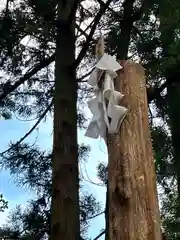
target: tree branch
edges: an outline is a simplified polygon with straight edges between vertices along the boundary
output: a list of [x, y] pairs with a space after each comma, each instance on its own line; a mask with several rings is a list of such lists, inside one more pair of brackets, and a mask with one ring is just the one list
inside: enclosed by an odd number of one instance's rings
[[88, 36], [88, 34], [83, 30], [81, 28], [77, 23], [76, 26], [76, 27], [79, 32], [87, 38]]
[[160, 95], [163, 90], [169, 85], [169, 82], [168, 81], [164, 82], [160, 87], [148, 87], [147, 90], [148, 103], [149, 103], [155, 99], [157, 99]]
[[[53, 100], [50, 104], [42, 114], [34, 125], [21, 139], [15, 144], [16, 146], [23, 142], [35, 129], [46, 115], [47, 113], [51, 108], [53, 104]], [[14, 146], [11, 147], [3, 152], [0, 153], [1, 157], [3, 155], [12, 149], [13, 149]]]
[[95, 218], [105, 213], [105, 211], [103, 211], [99, 213], [92, 216], [87, 219], [88, 220], [94, 219]]
[[177, 64], [176, 68], [172, 69], [165, 73], [166, 81], [159, 87], [151, 87], [147, 88], [148, 103], [149, 103], [155, 99], [159, 98], [162, 91], [166, 88], [178, 80], [176, 79], [179, 79], [179, 75], [180, 73], [178, 65]]
[[131, 16], [131, 21], [134, 22], [140, 19], [145, 10], [145, 8], [146, 10], [148, 6], [147, 1], [148, 0], [143, 0], [142, 3], [141, 7]]
[[6, 2], [5, 15], [6, 17], [8, 14], [9, 8], [9, 4], [10, 0], [7, 0]]
[[139, 35], [142, 41], [146, 41], [145, 40], [143, 36], [140, 31], [136, 26], [132, 25], [132, 27], [136, 34]]
[[11, 86], [8, 82], [8, 85], [5, 84], [3, 88], [0, 92], [1, 92], [0, 97], [0, 102], [6, 98], [8, 94], [12, 93], [13, 91], [21, 85], [25, 83], [25, 81], [32, 77], [32, 76], [45, 67], [46, 67], [55, 60], [55, 54], [53, 54], [53, 55], [48, 58], [47, 58], [43, 60], [39, 63], [35, 65], [33, 69], [29, 70], [28, 72], [12, 85]]
[[75, 61], [75, 68], [79, 65], [81, 61], [84, 57], [85, 56], [87, 51], [89, 47], [89, 44], [91, 41], [97, 26], [102, 16], [105, 12], [106, 10], [109, 6], [112, 0], [108, 0], [105, 4], [100, 6], [100, 9], [96, 16], [95, 15], [94, 22], [90, 31], [89, 35], [87, 37], [86, 41], [77, 58]]
[[72, 6], [70, 14], [68, 18], [68, 19], [70, 26], [75, 18], [76, 13], [78, 6], [81, 1], [79, 0], [74, 0], [74, 5]]
[[77, 79], [78, 82], [82, 82], [83, 79], [87, 77], [93, 72], [94, 68], [92, 69], [88, 72], [83, 75]]
[[99, 240], [99, 238], [105, 234], [105, 230], [103, 230], [98, 236], [93, 239], [94, 240]]
[[[112, 12], [114, 12], [112, 13], [119, 17], [122, 16], [117, 12], [113, 10], [113, 9], [108, 6], [107, 9]], [[101, 0], [97, 0], [98, 3], [103, 6], [106, 5], [104, 4], [106, 3]]]

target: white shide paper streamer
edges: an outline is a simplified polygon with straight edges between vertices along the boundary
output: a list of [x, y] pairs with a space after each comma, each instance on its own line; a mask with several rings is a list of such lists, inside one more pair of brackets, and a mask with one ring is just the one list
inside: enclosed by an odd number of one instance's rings
[[[122, 122], [128, 110], [124, 107], [119, 105], [120, 101], [124, 95], [114, 89], [114, 79], [117, 75], [116, 71], [117, 71], [123, 67], [111, 56], [105, 53], [96, 65], [87, 83], [94, 88], [94, 97], [88, 101], [88, 106], [93, 116], [87, 129], [85, 136], [96, 139], [102, 137], [106, 142], [106, 128], [109, 134], [117, 133]], [[103, 73], [105, 73], [103, 81], [102, 88], [99, 88], [98, 83]]]

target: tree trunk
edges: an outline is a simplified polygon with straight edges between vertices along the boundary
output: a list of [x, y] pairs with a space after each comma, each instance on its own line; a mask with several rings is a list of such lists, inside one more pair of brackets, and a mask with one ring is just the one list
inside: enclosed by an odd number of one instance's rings
[[[180, 101], [179, 97], [180, 93], [179, 74], [178, 74], [173, 77], [173, 78], [167, 80], [173, 83], [167, 87], [168, 108], [169, 120], [171, 121], [169, 121], [172, 137], [172, 141], [174, 153], [174, 168], [176, 176], [177, 182], [177, 192], [179, 200], [180, 200], [180, 154], [180, 130], [179, 126], [180, 116], [180, 111], [178, 111], [180, 108]], [[178, 215], [179, 217], [180, 215], [180, 210], [179, 208]]]
[[79, 189], [78, 166], [77, 126], [77, 113], [76, 109], [77, 97], [77, 93], [76, 72], [74, 68], [75, 54], [75, 35], [74, 20], [71, 24], [69, 20], [70, 10], [75, 1], [69, 1], [70, 6], [59, 4], [59, 13], [56, 48], [55, 71], [55, 84], [54, 107], [54, 134], [52, 170], [53, 171], [52, 186], [52, 211], [51, 240], [80, 240], [79, 219]]
[[108, 135], [109, 167], [109, 239], [112, 240], [136, 240], [134, 239], [158, 240], [162, 239], [160, 227], [160, 218], [156, 186], [156, 178], [154, 166], [150, 132], [148, 118], [148, 111], [146, 91], [144, 70], [140, 64], [124, 63], [124, 67], [116, 81], [116, 88], [125, 95], [121, 104], [128, 108], [128, 113], [117, 135]]
[[120, 41], [117, 42], [117, 50], [116, 48], [117, 55], [117, 59], [127, 59], [129, 46], [130, 41], [131, 31], [133, 26], [133, 22], [131, 19], [132, 14], [133, 10], [133, 5], [135, 1], [136, 0], [125, 0], [123, 4], [124, 9], [122, 21], [121, 19], [120, 24], [120, 33], [119, 37]]
[[108, 183], [107, 181], [106, 188], [107, 186], [106, 194], [106, 198], [105, 213], [105, 240], [108, 240], [109, 238], [109, 192], [108, 187]]

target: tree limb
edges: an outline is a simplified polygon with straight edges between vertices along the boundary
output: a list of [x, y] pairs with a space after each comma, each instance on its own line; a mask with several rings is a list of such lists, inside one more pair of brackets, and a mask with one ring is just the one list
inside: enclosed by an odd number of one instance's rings
[[139, 35], [142, 41], [146, 41], [145, 40], [143, 36], [140, 31], [136, 26], [132, 25], [132, 27], [136, 34]]
[[[113, 10], [113, 9], [108, 6], [107, 9], [112, 12], [114, 12], [112, 13], [119, 17], [122, 16], [117, 12]], [[104, 4], [106, 3], [101, 0], [97, 0], [98, 3], [103, 6], [106, 5]]]
[[5, 15], [6, 17], [8, 14], [9, 8], [9, 4], [10, 0], [7, 0], [6, 2]]
[[145, 10], [145, 8], [146, 10], [148, 6], [147, 2], [149, 2], [147, 0], [143, 0], [142, 3], [141, 7], [131, 16], [131, 21], [134, 22], [140, 19]]
[[167, 82], [165, 82], [159, 87], [148, 87], [147, 90], [148, 103], [149, 103], [155, 99], [157, 99], [160, 95], [163, 90], [170, 84], [166, 81]]
[[89, 220], [93, 219], [105, 213], [105, 211], [103, 211], [90, 217], [87, 219]]
[[176, 69], [178, 70], [172, 69], [168, 72], [165, 73], [166, 79], [166, 81], [159, 87], [151, 87], [147, 88], [148, 103], [149, 103], [155, 99], [159, 98], [162, 91], [169, 86], [175, 82], [176, 82], [177, 79], [179, 79], [179, 75], [180, 73], [178, 65], [177, 64]]
[[88, 35], [85, 31], [81, 29], [81, 28], [76, 22], [76, 27], [79, 32], [87, 38], [88, 36]]
[[71, 9], [71, 11], [68, 18], [69, 23], [71, 26], [73, 19], [74, 21], [75, 17], [78, 6], [81, 1], [79, 0], [74, 0], [74, 3]]
[[32, 77], [32, 76], [45, 67], [46, 67], [55, 60], [55, 54], [53, 54], [53, 55], [48, 58], [47, 58], [43, 60], [39, 63], [34, 66], [35, 67], [28, 71], [26, 71], [28, 72], [12, 85], [5, 86], [7, 85], [5, 84], [3, 88], [0, 92], [1, 92], [0, 97], [0, 102], [6, 98], [8, 94], [12, 93], [13, 91], [21, 85], [25, 83], [25, 81]]
[[102, 16], [106, 10], [109, 6], [112, 0], [108, 0], [105, 4], [100, 6], [100, 9], [96, 16], [95, 16], [93, 25], [92, 26], [92, 27], [84, 45], [79, 54], [76, 60], [75, 61], [75, 68], [79, 65], [81, 61], [84, 57], [85, 56], [88, 49], [89, 48], [89, 44], [91, 41], [97, 26]]
[[99, 238], [105, 234], [105, 230], [103, 230], [98, 236], [93, 239], [94, 240], [99, 240]]
[[[53, 100], [50, 104], [42, 114], [32, 128], [15, 144], [16, 146], [23, 142], [35, 129], [46, 115], [47, 113], [51, 108], [53, 104]], [[4, 155], [6, 153], [12, 149], [13, 149], [14, 146], [13, 146], [9, 148], [3, 152], [0, 153], [0, 156]]]
[[88, 72], [83, 75], [77, 79], [78, 82], [82, 82], [83, 79], [87, 77], [93, 72], [94, 68], [92, 69]]

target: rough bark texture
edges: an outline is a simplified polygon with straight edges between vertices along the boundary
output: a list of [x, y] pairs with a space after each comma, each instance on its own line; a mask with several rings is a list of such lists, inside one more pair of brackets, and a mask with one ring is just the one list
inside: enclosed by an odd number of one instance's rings
[[128, 108], [128, 113], [120, 129], [118, 134], [114, 135], [108, 136], [109, 166], [109, 240], [138, 240], [142, 239], [151, 240], [162, 240], [160, 228], [160, 220], [157, 195], [156, 186], [156, 180], [150, 134], [148, 119], [148, 112], [146, 91], [144, 71], [141, 65], [130, 63], [124, 63], [124, 67], [116, 81], [116, 86], [125, 96], [122, 101], [122, 104]]
[[[69, 20], [67, 16], [70, 14], [71, 7], [62, 4], [59, 8], [59, 12], [57, 40], [55, 67], [55, 84], [54, 107], [54, 134], [53, 155], [52, 170], [53, 168], [52, 191], [52, 217], [51, 240], [79, 240], [79, 201], [78, 196], [79, 190], [78, 167], [77, 131], [77, 115], [76, 111], [77, 87], [74, 65], [75, 55], [75, 37], [73, 24], [69, 24]], [[69, 1], [72, 7], [74, 1]]]

